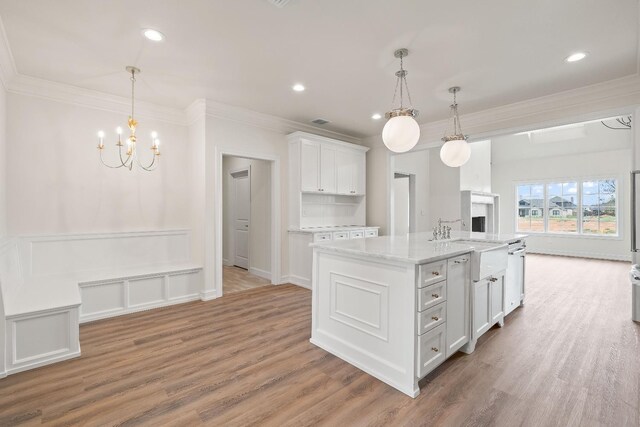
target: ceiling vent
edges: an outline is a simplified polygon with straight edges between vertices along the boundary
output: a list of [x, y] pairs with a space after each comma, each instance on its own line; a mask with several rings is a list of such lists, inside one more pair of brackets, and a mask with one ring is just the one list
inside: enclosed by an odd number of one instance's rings
[[287, 5], [290, 1], [291, 0], [266, 0], [270, 3], [275, 6], [279, 8], [282, 8]]
[[312, 120], [311, 122], [318, 125], [324, 125], [329, 123], [329, 121], [325, 119], [319, 118]]

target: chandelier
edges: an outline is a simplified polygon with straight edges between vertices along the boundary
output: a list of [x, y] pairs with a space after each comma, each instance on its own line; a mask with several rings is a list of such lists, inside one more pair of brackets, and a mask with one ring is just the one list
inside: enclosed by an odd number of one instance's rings
[[448, 129], [445, 131], [445, 135], [442, 139], [445, 143], [442, 147], [440, 153], [441, 160], [448, 166], [453, 167], [459, 167], [463, 165], [469, 160], [471, 152], [470, 146], [467, 142], [467, 137], [463, 133], [460, 124], [456, 94], [461, 90], [458, 86], [449, 88], [449, 92], [453, 94], [453, 103], [450, 107], [450, 119], [452, 120], [453, 128], [451, 133], [447, 133]]
[[114, 169], [124, 167], [131, 171], [135, 162], [141, 168], [146, 171], [151, 171], [155, 169], [159, 163], [160, 152], [159, 147], [160, 142], [157, 132], [151, 132], [151, 149], [153, 153], [153, 157], [149, 164], [145, 165], [141, 163], [137, 153], [136, 144], [137, 141], [136, 130], [138, 123], [134, 117], [134, 101], [136, 74], [142, 72], [138, 68], [131, 66], [127, 66], [126, 71], [131, 74], [131, 114], [129, 117], [127, 126], [130, 133], [126, 140], [126, 150], [123, 155], [123, 148], [125, 145], [122, 141], [122, 127], [116, 128], [117, 140], [116, 144], [118, 153], [119, 164], [111, 165], [104, 161], [103, 156], [105, 132], [101, 130], [97, 133], [99, 142], [98, 147], [101, 162], [106, 166]]
[[[394, 56], [400, 59], [400, 70], [395, 73], [397, 77], [396, 85], [392, 104], [395, 103], [398, 87], [400, 91], [400, 103], [399, 108], [393, 109], [384, 115], [388, 120], [383, 129], [382, 136], [383, 141], [386, 147], [393, 152], [400, 153], [411, 150], [417, 143], [420, 137], [420, 128], [415, 118], [418, 114], [417, 110], [413, 109], [409, 90], [406, 79], [407, 72], [403, 67], [403, 58], [408, 56], [408, 50], [404, 48], [395, 50]], [[403, 97], [405, 88], [410, 107], [408, 108], [404, 106]]]

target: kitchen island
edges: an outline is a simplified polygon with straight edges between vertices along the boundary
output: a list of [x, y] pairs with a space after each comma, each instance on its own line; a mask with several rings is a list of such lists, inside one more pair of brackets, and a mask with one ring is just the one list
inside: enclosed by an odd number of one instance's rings
[[[419, 395], [418, 381], [459, 350], [472, 353], [480, 331], [504, 320], [504, 282], [508, 244], [521, 240], [523, 236], [500, 236], [471, 233], [445, 241], [431, 241], [430, 233], [418, 233], [402, 237], [387, 236], [374, 238], [317, 243], [313, 244], [312, 317], [312, 343], [335, 355], [412, 397]], [[474, 316], [474, 305], [480, 305], [487, 322], [480, 327]], [[476, 304], [474, 292], [478, 283], [478, 299], [486, 298], [487, 305]]]

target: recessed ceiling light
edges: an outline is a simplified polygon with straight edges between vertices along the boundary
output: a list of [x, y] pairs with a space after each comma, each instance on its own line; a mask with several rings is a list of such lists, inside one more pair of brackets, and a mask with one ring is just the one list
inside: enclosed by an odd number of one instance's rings
[[577, 52], [573, 54], [572, 54], [565, 59], [566, 62], [570, 63], [579, 61], [583, 59], [587, 56], [587, 54], [583, 52]]
[[305, 90], [305, 86], [301, 84], [298, 83], [293, 86], [292, 89], [297, 92], [301, 92]]
[[160, 32], [156, 30], [152, 29], [144, 29], [143, 31], [143, 35], [148, 39], [152, 41], [158, 42], [164, 40], [165, 36]]
[[371, 118], [374, 120], [378, 120], [382, 118], [382, 115], [378, 113], [376, 113], [371, 116]]

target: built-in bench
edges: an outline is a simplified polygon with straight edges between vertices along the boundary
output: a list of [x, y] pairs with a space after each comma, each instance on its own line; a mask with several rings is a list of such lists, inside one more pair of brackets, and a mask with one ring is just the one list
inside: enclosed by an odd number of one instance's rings
[[0, 341], [5, 348], [0, 359], [0, 377], [6, 375], [71, 358], [80, 355], [79, 323], [200, 299], [203, 286], [202, 267], [190, 261], [190, 235], [186, 229], [173, 231], [45, 236], [34, 236], [0, 241], [0, 328], [6, 337]]

